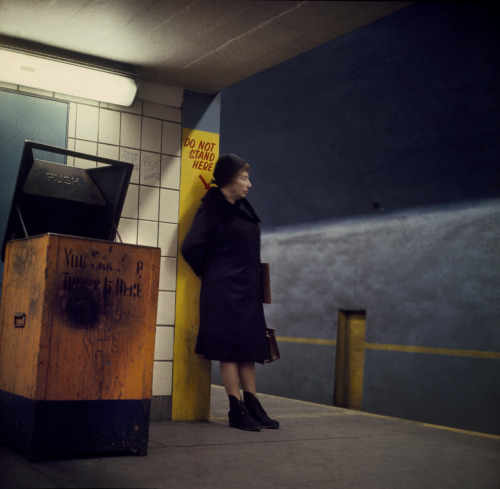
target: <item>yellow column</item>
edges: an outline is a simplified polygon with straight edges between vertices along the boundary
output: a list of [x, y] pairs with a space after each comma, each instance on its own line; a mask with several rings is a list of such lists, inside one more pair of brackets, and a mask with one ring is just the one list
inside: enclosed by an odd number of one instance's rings
[[363, 384], [364, 368], [364, 358], [366, 327], [366, 315], [365, 311], [339, 311], [338, 331], [336, 357], [335, 378], [334, 405], [351, 409], [362, 410], [362, 405]]
[[173, 366], [172, 411], [172, 419], [178, 421], [208, 420], [210, 415], [211, 362], [196, 354], [195, 349], [199, 323], [199, 302], [200, 280], [191, 270], [180, 253], [182, 243], [191, 225], [201, 199], [208, 189], [219, 152], [219, 134], [203, 131], [183, 128], [182, 143], [180, 192], [178, 240], [178, 258]]

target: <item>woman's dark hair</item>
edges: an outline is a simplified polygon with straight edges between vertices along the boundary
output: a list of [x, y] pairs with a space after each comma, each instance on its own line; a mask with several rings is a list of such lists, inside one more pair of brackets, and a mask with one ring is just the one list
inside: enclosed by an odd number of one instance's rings
[[234, 181], [240, 172], [244, 170], [248, 170], [250, 167], [249, 163], [240, 157], [234, 154], [224, 154], [219, 157], [216, 163], [213, 175], [213, 181], [220, 189]]

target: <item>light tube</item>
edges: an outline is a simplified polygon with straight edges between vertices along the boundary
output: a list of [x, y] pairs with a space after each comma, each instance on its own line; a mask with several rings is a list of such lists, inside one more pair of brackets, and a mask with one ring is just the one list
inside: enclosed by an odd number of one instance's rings
[[0, 81], [49, 91], [68, 95], [125, 106], [129, 106], [133, 103], [137, 90], [136, 82], [132, 77], [92, 67], [77, 64], [70, 61], [62, 61], [8, 50], [0, 49]]

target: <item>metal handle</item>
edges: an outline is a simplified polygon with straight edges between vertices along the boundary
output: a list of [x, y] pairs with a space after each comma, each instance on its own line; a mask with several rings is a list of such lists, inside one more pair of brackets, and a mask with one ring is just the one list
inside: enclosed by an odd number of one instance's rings
[[26, 323], [26, 314], [24, 313], [14, 313], [14, 327], [19, 328], [24, 328]]

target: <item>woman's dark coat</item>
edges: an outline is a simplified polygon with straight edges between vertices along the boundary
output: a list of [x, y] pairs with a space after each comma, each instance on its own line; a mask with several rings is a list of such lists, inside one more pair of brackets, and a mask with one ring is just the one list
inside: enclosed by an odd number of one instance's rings
[[234, 204], [229, 203], [218, 187], [212, 187], [203, 198], [195, 216], [192, 226], [182, 245], [182, 254], [195, 273], [202, 278], [200, 298], [200, 326], [196, 348], [196, 352], [212, 360], [235, 362], [263, 362], [267, 357], [266, 326], [263, 309], [260, 258], [260, 236], [259, 219], [254, 210], [246, 199], [241, 199]]

